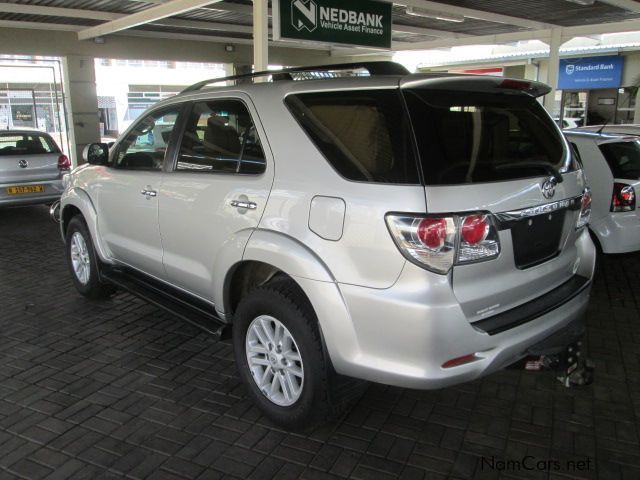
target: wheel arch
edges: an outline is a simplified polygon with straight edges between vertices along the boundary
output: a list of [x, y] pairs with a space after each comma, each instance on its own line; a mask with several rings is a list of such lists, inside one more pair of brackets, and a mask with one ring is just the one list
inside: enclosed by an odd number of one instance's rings
[[311, 306], [310, 300], [299, 283], [291, 275], [277, 267], [268, 263], [252, 260], [243, 260], [234, 265], [228, 273], [224, 283], [224, 303], [226, 316], [230, 320], [243, 296], [254, 288], [268, 283], [277, 277], [279, 279], [287, 279], [296, 285], [307, 300]]
[[101, 261], [110, 263], [110, 256], [107, 251], [103, 246], [98, 233], [97, 220], [97, 213], [93, 203], [87, 192], [79, 188], [73, 188], [65, 192], [61, 200], [61, 210], [60, 215], [61, 219], [60, 226], [62, 235], [64, 240], [66, 234], [66, 230], [71, 219], [78, 214], [82, 216], [88, 228], [91, 235], [94, 247]]
[[[221, 278], [225, 279], [218, 295], [216, 305], [222, 305], [224, 309], [225, 319], [232, 324], [234, 308], [242, 297], [233, 292], [232, 285], [241, 285], [243, 281], [238, 275], [259, 272], [261, 281], [268, 281], [276, 275], [285, 275], [295, 282], [309, 302], [316, 316], [325, 348], [332, 364], [338, 373], [348, 374], [343, 367], [352, 362], [359, 352], [359, 346], [351, 317], [338, 283], [326, 265], [314, 252], [297, 240], [278, 232], [263, 230], [255, 230], [247, 243], [241, 260], [234, 263]], [[248, 291], [240, 289], [240, 293]]]
[[263, 230], [255, 230], [248, 239], [241, 260], [231, 265], [224, 275], [224, 280], [221, 291], [217, 292], [215, 305], [222, 305], [225, 316], [232, 316], [242, 293], [246, 293], [250, 288], [267, 282], [276, 275], [286, 275], [299, 286], [308, 299], [309, 295], [295, 278], [297, 277], [333, 283], [335, 280], [327, 267], [315, 253], [298, 241], [287, 235], [278, 232]]

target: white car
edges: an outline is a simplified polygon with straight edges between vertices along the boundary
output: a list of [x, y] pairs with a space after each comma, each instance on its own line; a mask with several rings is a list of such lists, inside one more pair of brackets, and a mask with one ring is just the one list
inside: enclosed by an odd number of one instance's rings
[[576, 117], [577, 118], [572, 118], [564, 117], [561, 122], [559, 118], [555, 118], [554, 120], [558, 126], [562, 129], [571, 129], [580, 127], [584, 123], [584, 119]]
[[[587, 131], [607, 134], [622, 135], [640, 135], [640, 125], [636, 124], [626, 124], [620, 125], [612, 124], [610, 125], [592, 125], [583, 127], [579, 127], [578, 131]], [[573, 128], [571, 127], [562, 127], [565, 128]]]
[[640, 216], [636, 199], [636, 193], [640, 187], [640, 138], [633, 136], [625, 136], [573, 130], [565, 131], [565, 135], [581, 158], [587, 179], [592, 191], [592, 210], [590, 229], [597, 239], [604, 253], [625, 253], [640, 250]]

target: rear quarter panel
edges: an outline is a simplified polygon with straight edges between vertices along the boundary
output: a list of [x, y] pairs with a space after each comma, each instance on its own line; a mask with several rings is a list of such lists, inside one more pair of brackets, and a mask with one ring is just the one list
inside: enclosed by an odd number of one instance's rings
[[[323, 261], [337, 282], [376, 288], [388, 288], [397, 280], [406, 261], [396, 247], [386, 226], [385, 215], [391, 211], [414, 212], [425, 212], [424, 190], [423, 186], [376, 184], [347, 181], [334, 170], [308, 137], [284, 104], [284, 98], [289, 89], [281, 88], [278, 96], [274, 91], [274, 85], [262, 90], [254, 89], [253, 100], [261, 117], [274, 157], [276, 175], [267, 208], [258, 228], [281, 233], [304, 245]], [[328, 240], [313, 232], [309, 227], [309, 217], [311, 202], [317, 196], [339, 198], [345, 202], [343, 233], [339, 240]]]

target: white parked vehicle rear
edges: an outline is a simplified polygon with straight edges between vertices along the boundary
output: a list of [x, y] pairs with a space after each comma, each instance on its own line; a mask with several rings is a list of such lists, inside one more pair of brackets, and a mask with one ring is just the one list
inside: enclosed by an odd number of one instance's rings
[[211, 330], [232, 329], [238, 371], [255, 403], [274, 420], [290, 428], [312, 423], [340, 410], [360, 387], [356, 379], [429, 390], [467, 381], [497, 370], [533, 352], [556, 351], [581, 336], [595, 262], [595, 250], [586, 228], [590, 213], [590, 197], [583, 175], [559, 129], [535, 98], [550, 91], [544, 84], [488, 77], [409, 75], [400, 65], [383, 62], [363, 65], [372, 75], [318, 80], [305, 69], [255, 74], [273, 76], [273, 82], [204, 88], [220, 80], [202, 82], [152, 108], [135, 123], [105, 155], [106, 145], [95, 144], [86, 151], [90, 164], [74, 170], [62, 199], [61, 227], [74, 284], [88, 297], [102, 296], [113, 285], [133, 292]]
[[636, 196], [640, 189], [640, 137], [592, 132], [582, 131], [566, 131], [565, 134], [580, 156], [592, 193], [593, 202], [590, 228], [596, 237], [604, 253], [626, 253], [640, 250], [640, 211]]

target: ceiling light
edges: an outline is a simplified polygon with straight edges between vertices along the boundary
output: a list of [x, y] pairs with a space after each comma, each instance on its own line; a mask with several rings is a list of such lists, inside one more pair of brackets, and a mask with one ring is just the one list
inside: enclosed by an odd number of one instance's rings
[[577, 4], [583, 6], [590, 6], [594, 5], [595, 1], [596, 0], [566, 0], [566, 1]]
[[406, 9], [406, 14], [419, 17], [428, 18], [445, 21], [459, 23], [464, 22], [465, 18], [464, 16], [451, 13], [442, 12], [424, 9], [416, 7], [408, 6]]

